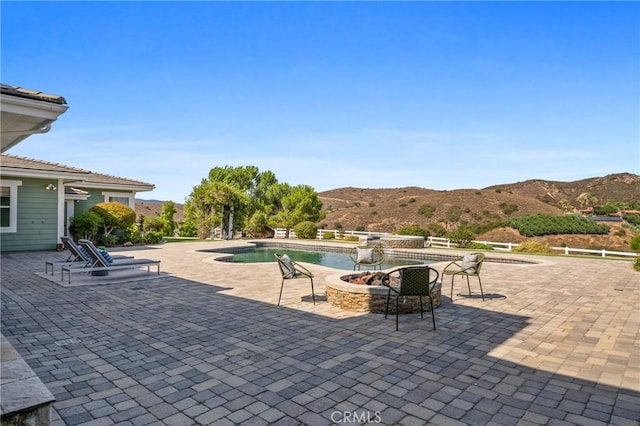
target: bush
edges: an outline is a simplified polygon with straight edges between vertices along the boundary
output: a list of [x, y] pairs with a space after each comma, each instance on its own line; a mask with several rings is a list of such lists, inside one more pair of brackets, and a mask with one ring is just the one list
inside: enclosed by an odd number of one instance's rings
[[407, 226], [400, 229], [398, 232], [399, 235], [422, 236], [426, 239], [429, 235], [429, 231], [422, 229], [419, 225], [415, 224], [413, 225]]
[[636, 214], [624, 214], [623, 217], [624, 220], [634, 225], [639, 226], [640, 226], [640, 215]]
[[470, 242], [468, 246], [469, 249], [478, 250], [493, 250], [495, 249], [491, 246], [486, 244], [475, 242]]
[[100, 239], [100, 241], [103, 245], [108, 246], [112, 246], [116, 244], [118, 240], [117, 236], [112, 234], [108, 235], [102, 235]]
[[529, 241], [525, 241], [518, 246], [513, 248], [513, 252], [529, 253], [548, 254], [552, 254], [553, 252], [548, 243], [530, 240]]
[[150, 244], [156, 244], [162, 241], [163, 235], [163, 233], [158, 231], [159, 232], [151, 232], [147, 234], [144, 238], [145, 243]]
[[181, 237], [196, 237], [197, 235], [197, 227], [190, 221], [185, 221], [180, 225], [178, 235]]
[[336, 237], [334, 232], [325, 232], [321, 235], [323, 235], [323, 239], [335, 239]]
[[75, 240], [81, 239], [83, 238], [93, 240], [93, 237], [97, 234], [102, 221], [101, 217], [93, 212], [89, 211], [73, 216], [70, 220], [70, 232]]
[[633, 266], [635, 270], [640, 271], [640, 257], [637, 257], [635, 261]]
[[121, 237], [123, 242], [130, 242], [134, 244], [142, 242], [143, 240], [142, 236], [139, 229], [137, 225], [132, 225], [123, 232], [122, 237]]
[[303, 221], [305, 222], [301, 222], [294, 226], [294, 231], [297, 238], [304, 239], [315, 239], [317, 234], [318, 229], [316, 224], [312, 222], [308, 221]]
[[635, 252], [640, 253], [640, 235], [637, 235], [630, 239], [629, 246], [631, 250], [631, 251]]
[[161, 232], [165, 226], [165, 220], [158, 216], [153, 217], [145, 217], [142, 223], [143, 230], [145, 234], [152, 232]]
[[447, 237], [459, 247], [463, 248], [468, 247], [471, 242], [475, 237], [475, 234], [468, 228], [460, 226], [456, 229], [448, 233]]

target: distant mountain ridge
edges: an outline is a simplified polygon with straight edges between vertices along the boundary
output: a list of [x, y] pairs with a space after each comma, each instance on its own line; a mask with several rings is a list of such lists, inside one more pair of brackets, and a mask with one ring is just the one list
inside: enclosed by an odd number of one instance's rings
[[[563, 201], [575, 209], [580, 208], [579, 196], [584, 193], [589, 193], [597, 198], [597, 204], [602, 204], [608, 201], [621, 202], [640, 201], [640, 176], [629, 173], [620, 173], [568, 182], [551, 181], [536, 179], [507, 184], [495, 185], [480, 189], [435, 190], [415, 187], [385, 189], [339, 188], [319, 193], [319, 197], [328, 211], [324, 224], [332, 230], [339, 223], [345, 230], [358, 229], [380, 232], [394, 232], [405, 226], [416, 224], [426, 229], [430, 223], [442, 223], [459, 213], [459, 221], [478, 222], [503, 219], [537, 213], [562, 214], [566, 211], [562, 207]], [[432, 210], [429, 218], [423, 213]]]

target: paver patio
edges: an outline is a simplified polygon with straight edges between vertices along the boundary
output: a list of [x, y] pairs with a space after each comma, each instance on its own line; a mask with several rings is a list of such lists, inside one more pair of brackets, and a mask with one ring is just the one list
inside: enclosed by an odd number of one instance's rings
[[[537, 256], [525, 257], [540, 263], [530, 266], [486, 262], [482, 274], [486, 302], [477, 297], [456, 297], [452, 304], [446, 282], [442, 306], [436, 310], [437, 331], [432, 330], [429, 316], [401, 315], [399, 332], [395, 331], [393, 316], [344, 312], [325, 303], [323, 278], [336, 270], [316, 265], [307, 265], [317, 276], [316, 287], [319, 303], [312, 305], [308, 282], [286, 283], [281, 307], [276, 306], [281, 279], [276, 264], [236, 264], [213, 261], [216, 254], [197, 250], [246, 243], [221, 241], [202, 243], [174, 243], [128, 251], [137, 257], [161, 259], [161, 269], [171, 276], [140, 281], [64, 288], [38, 276], [47, 260], [67, 257], [62, 252], [2, 254], [2, 332], [55, 396], [53, 425], [165, 424], [170, 425], [326, 425], [333, 424], [436, 425], [538, 425], [542, 424], [637, 425], [640, 418], [640, 273], [632, 270], [630, 261]], [[466, 287], [461, 280], [456, 287], [461, 293]], [[432, 265], [441, 272], [443, 264]]]

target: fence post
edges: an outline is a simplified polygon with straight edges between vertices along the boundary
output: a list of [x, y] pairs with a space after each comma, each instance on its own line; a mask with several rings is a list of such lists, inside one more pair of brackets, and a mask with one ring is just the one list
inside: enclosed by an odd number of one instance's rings
[[602, 257], [606, 257], [606, 250], [604, 249], [602, 249]]
[[565, 255], [569, 255], [569, 247], [567, 247], [569, 246], [565, 247]]

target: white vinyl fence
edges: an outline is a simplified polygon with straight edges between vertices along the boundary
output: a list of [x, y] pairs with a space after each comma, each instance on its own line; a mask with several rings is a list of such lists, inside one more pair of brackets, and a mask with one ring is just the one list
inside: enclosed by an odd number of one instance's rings
[[[595, 250], [564, 247], [551, 247], [551, 249], [559, 252], [559, 254], [596, 254], [602, 257], [612, 256], [629, 257], [638, 257], [639, 253], [624, 252], [604, 250]], [[316, 238], [321, 240], [324, 239], [324, 234], [331, 233], [336, 237], [355, 236], [366, 236], [381, 237], [394, 235], [390, 233], [381, 233], [362, 231], [349, 231], [331, 230], [319, 229]], [[457, 245], [447, 238], [435, 237], [430, 237], [426, 238], [425, 246], [432, 247], [455, 248]], [[507, 243], [475, 240], [471, 242], [479, 243], [490, 246], [495, 250], [504, 251], [512, 251], [513, 248], [520, 245], [516, 243]], [[274, 238], [286, 238], [286, 229], [282, 228], [276, 228]], [[294, 230], [290, 228], [289, 235], [290, 240], [296, 238]]]

